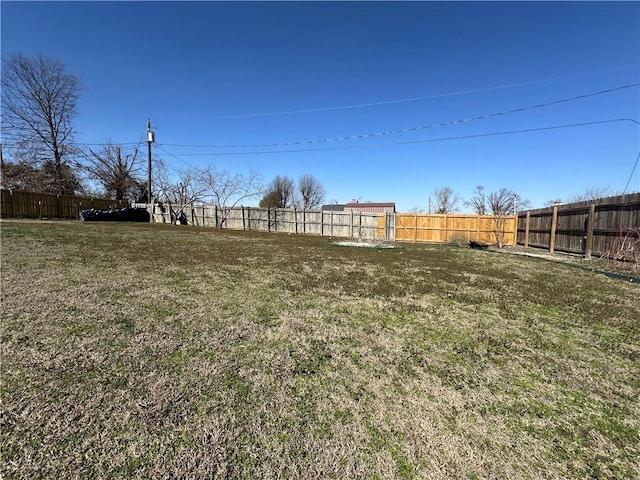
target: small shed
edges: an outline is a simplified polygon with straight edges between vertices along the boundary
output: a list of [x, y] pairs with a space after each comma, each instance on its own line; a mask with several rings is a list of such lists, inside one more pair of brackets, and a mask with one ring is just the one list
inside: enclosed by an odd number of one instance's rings
[[344, 211], [347, 212], [375, 213], [395, 213], [396, 211], [395, 203], [393, 202], [380, 203], [370, 202], [351, 202], [344, 205]]

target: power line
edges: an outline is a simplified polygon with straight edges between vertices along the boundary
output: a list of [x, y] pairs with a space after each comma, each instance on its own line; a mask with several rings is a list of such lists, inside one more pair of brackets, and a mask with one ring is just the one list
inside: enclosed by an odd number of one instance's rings
[[371, 144], [322, 148], [297, 149], [289, 150], [278, 150], [251, 152], [200, 153], [182, 153], [172, 154], [163, 149], [164, 152], [173, 156], [178, 159], [175, 155], [190, 156], [229, 156], [248, 155], [267, 154], [292, 153], [340, 150], [401, 145], [447, 141], [477, 138], [495, 136], [551, 130], [584, 126], [603, 124], [617, 122], [624, 122], [629, 121], [639, 125], [640, 123], [634, 119], [620, 118], [589, 122], [524, 129], [498, 132], [491, 132], [487, 133], [430, 139], [388, 143], [378, 144]]
[[[113, 146], [119, 146], [123, 148], [123, 150], [131, 149], [139, 147], [142, 145], [142, 142], [114, 142], [92, 143], [72, 142], [71, 145], [77, 147], [93, 147], [91, 146], [99, 147], [112, 145]], [[19, 146], [19, 143], [3, 143], [4, 146], [13, 147]], [[3, 134], [7, 137], [11, 134]], [[19, 137], [13, 135], [14, 139]]]
[[198, 117], [198, 119], [222, 119], [245, 118], [286, 115], [292, 114], [331, 111], [366, 107], [410, 102], [439, 98], [469, 94], [515, 87], [542, 83], [587, 75], [594, 73], [606, 72], [610, 70], [599, 70], [601, 71], [588, 72], [545, 79], [495, 86], [441, 94], [408, 98], [365, 103], [309, 109], [304, 109], [285, 111], [226, 115], [202, 117]]
[[637, 168], [639, 160], [640, 160], [640, 152], [639, 152], [632, 170], [626, 185], [622, 193], [625, 194], [629, 185], [631, 181], [636, 168]]
[[175, 155], [158, 145], [156, 145], [156, 148], [161, 151], [177, 160], [187, 166], [191, 168], [193, 168], [193, 166], [189, 164]]
[[635, 83], [589, 93], [581, 95], [544, 103], [522, 107], [514, 109], [445, 122], [401, 129], [347, 136], [337, 137], [325, 139], [301, 141], [281, 143], [261, 144], [227, 145], [208, 145], [186, 144], [162, 144], [168, 146], [196, 148], [254, 148], [279, 147], [301, 145], [308, 145], [320, 143], [329, 143], [341, 141], [356, 140], [366, 138], [418, 131], [437, 127], [448, 126], [496, 117], [550, 106], [604, 94], [639, 86], [640, 83]]

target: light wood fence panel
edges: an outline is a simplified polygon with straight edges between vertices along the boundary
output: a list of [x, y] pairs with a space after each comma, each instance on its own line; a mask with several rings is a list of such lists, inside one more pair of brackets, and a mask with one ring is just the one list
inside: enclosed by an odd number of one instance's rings
[[395, 217], [395, 239], [401, 241], [439, 243], [462, 242], [474, 241], [491, 244], [497, 243], [496, 230], [504, 231], [504, 245], [514, 245], [516, 238], [516, 216], [488, 216], [457, 214], [405, 214], [397, 213]]

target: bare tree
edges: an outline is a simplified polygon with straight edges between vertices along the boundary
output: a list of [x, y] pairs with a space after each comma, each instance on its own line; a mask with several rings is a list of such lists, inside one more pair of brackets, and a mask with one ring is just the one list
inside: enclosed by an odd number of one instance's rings
[[129, 199], [134, 200], [138, 191], [141, 180], [136, 176], [140, 171], [141, 165], [138, 156], [138, 151], [137, 147], [133, 152], [122, 157], [121, 147], [107, 142], [103, 147], [101, 151], [97, 152], [90, 150], [91, 156], [88, 157], [88, 163], [85, 167], [90, 174], [97, 179], [108, 195], [114, 196], [116, 200], [120, 200]]
[[294, 182], [289, 177], [285, 176], [277, 175], [267, 187], [264, 195], [260, 203], [260, 207], [265, 208], [286, 208], [292, 205], [294, 193]]
[[493, 231], [496, 243], [500, 249], [505, 245], [506, 230], [506, 222], [508, 217], [516, 214], [518, 208], [522, 209], [531, 208], [531, 201], [523, 199], [516, 193], [506, 188], [503, 188], [486, 194], [484, 186], [480, 185], [476, 187], [474, 195], [468, 200], [464, 202], [465, 205], [471, 207], [477, 215], [485, 215], [489, 214], [493, 216]]
[[574, 196], [571, 200], [571, 203], [575, 202], [590, 201], [594, 201], [601, 198], [617, 195], [618, 193], [614, 191], [611, 187], [607, 186], [602, 187], [594, 186], [585, 188], [584, 192]]
[[153, 182], [156, 186], [157, 192], [157, 198], [161, 204], [160, 209], [170, 214], [171, 223], [188, 223], [184, 211], [192, 204], [203, 200], [207, 193], [207, 187], [201, 180], [200, 170], [190, 168], [182, 170], [175, 170], [173, 174], [169, 174], [167, 167], [161, 160], [157, 160], [155, 164]]
[[209, 166], [200, 172], [201, 183], [206, 187], [207, 196], [212, 197], [214, 204], [220, 208], [220, 214], [217, 219], [217, 227], [222, 228], [230, 212], [230, 210], [245, 200], [257, 197], [264, 191], [262, 174], [256, 170], [250, 170], [248, 174], [231, 174], [226, 171], [218, 171], [213, 166]]
[[491, 192], [487, 195], [487, 202], [488, 208], [492, 215], [506, 215], [515, 213], [514, 209], [517, 203], [517, 194], [510, 190], [502, 187], [501, 189]]
[[442, 214], [446, 214], [455, 212], [458, 208], [458, 203], [460, 202], [460, 198], [451, 188], [447, 186], [448, 187], [438, 188], [434, 189], [434, 195], [436, 204], [435, 207], [435, 213]]
[[476, 187], [474, 195], [468, 200], [463, 202], [465, 205], [472, 208], [474, 212], [479, 215], [487, 215], [487, 197], [484, 191], [484, 186], [480, 185]]
[[3, 61], [2, 78], [2, 127], [12, 146], [17, 152], [16, 156], [33, 163], [35, 167], [44, 166], [49, 161], [54, 182], [52, 186], [56, 193], [65, 194], [73, 194], [79, 181], [68, 181], [65, 177], [72, 173], [70, 161], [76, 150], [73, 146], [75, 130], [72, 122], [77, 113], [77, 103], [81, 87], [79, 79], [65, 70], [65, 65], [60, 59], [51, 59], [39, 54], [31, 59], [21, 54], [15, 54]]
[[296, 202], [299, 207], [305, 210], [309, 209], [318, 208], [323, 203], [325, 196], [325, 190], [321, 183], [317, 178], [310, 174], [303, 174], [298, 181], [298, 188], [299, 200]]
[[506, 229], [506, 221], [508, 216], [516, 215], [518, 207], [522, 209], [530, 207], [531, 203], [529, 200], [522, 199], [518, 194], [504, 187], [496, 191], [489, 193], [486, 198], [489, 212], [494, 216], [494, 232], [497, 244], [500, 249], [505, 245]]

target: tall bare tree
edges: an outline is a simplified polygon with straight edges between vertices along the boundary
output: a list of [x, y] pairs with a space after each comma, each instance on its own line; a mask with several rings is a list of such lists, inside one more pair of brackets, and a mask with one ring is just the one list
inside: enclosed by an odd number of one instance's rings
[[468, 200], [463, 202], [465, 205], [472, 208], [474, 212], [479, 215], [487, 215], [487, 197], [484, 191], [484, 186], [480, 185], [476, 187], [474, 195]]
[[517, 203], [518, 196], [512, 191], [506, 188], [500, 188], [499, 190], [491, 192], [487, 195], [487, 202], [488, 208], [492, 215], [503, 215], [514, 214]]
[[509, 189], [503, 187], [498, 190], [489, 193], [486, 197], [487, 209], [494, 217], [494, 232], [497, 245], [500, 249], [505, 245], [506, 239], [506, 222], [508, 217], [516, 214], [518, 208], [522, 209], [531, 207], [531, 202], [522, 198], [516, 193]]
[[207, 188], [201, 180], [201, 173], [198, 169], [191, 168], [179, 170], [175, 170], [170, 174], [165, 164], [161, 161], [157, 161], [154, 168], [155, 172], [153, 181], [157, 189], [157, 197], [160, 202], [165, 203], [170, 203], [174, 205], [186, 205], [203, 200], [207, 192]]
[[266, 191], [260, 203], [260, 207], [265, 208], [288, 208], [292, 204], [294, 193], [294, 184], [293, 180], [286, 176], [277, 175], [266, 188]]
[[220, 209], [220, 214], [217, 220], [217, 227], [222, 228], [232, 208], [244, 201], [261, 195], [264, 189], [262, 174], [257, 170], [251, 170], [246, 174], [231, 174], [226, 171], [218, 171], [212, 165], [200, 171], [200, 178], [202, 183], [205, 187], [207, 196], [212, 197], [213, 201]]
[[514, 204], [517, 197], [513, 192], [505, 188], [502, 188], [497, 191], [492, 192], [487, 195], [487, 200], [488, 207], [494, 217], [494, 231], [496, 242], [499, 248], [503, 248], [506, 240], [506, 219], [508, 214], [514, 214]]
[[447, 186], [448, 187], [438, 188], [434, 189], [435, 205], [435, 213], [442, 214], [448, 214], [457, 211], [460, 198], [451, 188]]
[[157, 192], [157, 197], [161, 204], [161, 210], [170, 214], [171, 223], [183, 222], [187, 221], [184, 211], [192, 204], [201, 201], [206, 195], [206, 187], [201, 180], [200, 170], [191, 168], [183, 170], [175, 170], [173, 174], [169, 174], [167, 167], [161, 160], [157, 160], [154, 169], [155, 172], [153, 181], [156, 186]]
[[142, 180], [138, 176], [140, 172], [141, 164], [138, 154], [137, 148], [132, 152], [123, 156], [121, 147], [107, 142], [99, 152], [90, 151], [89, 162], [85, 167], [91, 176], [95, 177], [102, 186], [107, 194], [115, 197], [116, 200], [120, 200], [129, 199], [134, 200]]
[[299, 178], [297, 191], [299, 196], [297, 203], [299, 207], [305, 210], [319, 207], [323, 203], [325, 196], [325, 191], [323, 186], [317, 178], [310, 174], [304, 174]]
[[65, 181], [65, 175], [70, 173], [69, 169], [74, 152], [73, 141], [75, 132], [73, 121], [77, 113], [77, 103], [81, 87], [79, 79], [66, 71], [66, 66], [61, 60], [48, 58], [40, 54], [32, 58], [19, 54], [13, 54], [3, 61], [1, 84], [2, 88], [2, 125], [5, 135], [16, 152], [16, 156], [38, 167], [50, 162], [54, 183], [53, 187], [56, 193], [73, 194], [76, 182]]

